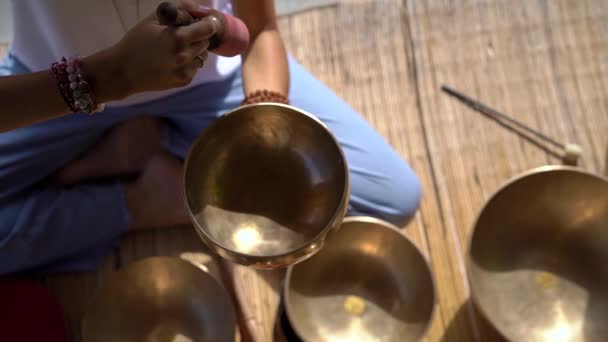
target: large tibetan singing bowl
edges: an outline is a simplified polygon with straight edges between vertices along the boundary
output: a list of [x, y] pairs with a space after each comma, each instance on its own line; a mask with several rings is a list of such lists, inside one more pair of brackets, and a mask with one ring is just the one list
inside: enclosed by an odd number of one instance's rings
[[469, 247], [468, 266], [473, 298], [480, 310], [505, 338], [514, 341], [608, 341], [608, 180], [578, 169], [559, 166], [550, 166], [533, 170], [508, 183], [492, 196], [481, 212], [475, 225]]
[[193, 144], [187, 158], [185, 174], [185, 197], [191, 218], [199, 235], [211, 249], [223, 257], [238, 263], [259, 268], [279, 268], [298, 262], [310, 256], [320, 249], [328, 232], [339, 226], [345, 214], [349, 192], [348, 170], [342, 150], [337, 141], [324, 124], [311, 115], [294, 107], [280, 104], [264, 103], [240, 107], [222, 116], [212, 123]]
[[310, 258], [289, 268], [284, 289], [285, 306], [288, 319], [295, 332], [305, 341], [394, 342], [418, 341], [426, 332], [432, 319], [436, 301], [432, 274], [426, 259], [413, 243], [395, 227], [383, 221], [368, 217], [350, 217], [345, 219], [341, 228], [327, 239], [325, 248]]
[[189, 262], [178, 258], [166, 257], [151, 257], [128, 265], [112, 275], [110, 279], [101, 288], [84, 318], [83, 325], [83, 342], [130, 342], [134, 341], [151, 342], [234, 341], [236, 319], [229, 295], [225, 289], [211, 276]]

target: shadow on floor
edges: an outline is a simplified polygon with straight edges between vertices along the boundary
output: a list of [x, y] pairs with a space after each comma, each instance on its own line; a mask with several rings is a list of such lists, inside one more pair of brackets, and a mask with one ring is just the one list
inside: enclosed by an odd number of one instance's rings
[[[472, 341], [495, 342], [507, 342], [508, 340], [501, 336], [499, 332], [495, 329], [491, 323], [485, 319], [485, 318], [469, 300], [463, 303], [448, 325], [440, 342]], [[475, 325], [477, 329], [477, 334], [473, 329], [473, 324], [471, 324], [470, 310], [473, 310], [473, 316], [475, 320]], [[468, 327], [468, 331], [463, 331], [462, 327]]]
[[281, 294], [281, 298], [276, 319], [274, 326], [273, 340], [276, 342], [302, 342], [302, 341], [295, 332], [292, 327], [290, 323], [285, 310], [284, 302], [284, 298]]

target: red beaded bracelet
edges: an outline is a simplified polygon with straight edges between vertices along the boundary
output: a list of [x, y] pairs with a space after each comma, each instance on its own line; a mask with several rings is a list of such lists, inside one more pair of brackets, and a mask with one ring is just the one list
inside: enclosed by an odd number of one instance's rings
[[245, 105], [266, 102], [272, 102], [276, 103], [289, 104], [289, 101], [286, 96], [278, 92], [267, 90], [258, 90], [246, 96], [244, 100], [242, 101], [242, 105]]
[[68, 59], [64, 58], [59, 62], [53, 63], [50, 69], [50, 73], [57, 83], [58, 88], [63, 98], [73, 113], [81, 112], [90, 114], [96, 112], [103, 111], [104, 105], [96, 102], [89, 84], [83, 75], [82, 66], [80, 59], [76, 57]]
[[69, 87], [70, 83], [68, 77], [68, 73], [66, 70], [68, 64], [59, 62], [57, 63], [53, 63], [49, 71], [51, 75], [56, 82], [58, 89], [64, 100], [70, 109], [71, 112], [77, 112], [78, 110], [74, 105], [74, 101], [72, 97], [72, 93]]

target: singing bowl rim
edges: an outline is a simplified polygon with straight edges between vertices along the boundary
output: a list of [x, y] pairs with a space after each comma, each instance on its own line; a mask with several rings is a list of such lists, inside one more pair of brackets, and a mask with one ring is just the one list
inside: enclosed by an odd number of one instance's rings
[[[208, 247], [221, 256], [229, 260], [243, 265], [261, 268], [278, 268], [297, 263], [315, 254], [320, 248], [326, 236], [335, 224], [344, 216], [350, 194], [350, 181], [348, 164], [343, 149], [335, 136], [323, 122], [307, 111], [291, 105], [269, 102], [262, 102], [238, 107], [225, 113], [212, 122], [194, 141], [190, 147], [185, 161], [183, 174], [184, 200], [189, 216], [200, 238], [205, 242]], [[191, 156], [196, 147], [200, 145], [212, 130], [223, 121], [253, 107], [270, 107], [281, 107], [298, 115], [302, 115], [316, 124], [327, 134], [336, 147], [344, 166], [344, 177], [343, 192], [338, 206], [332, 217], [315, 236], [302, 245], [288, 252], [263, 256], [242, 253], [227, 247], [212, 237], [194, 216], [187, 194], [187, 178]], [[311, 245], [317, 245], [318, 248], [310, 248]], [[267, 266], [256, 266], [262, 264]]]
[[[178, 257], [166, 256], [152, 256], [136, 260], [125, 265], [121, 268], [115, 271], [105, 279], [97, 290], [83, 316], [80, 334], [83, 341], [88, 341], [88, 328], [91, 324], [91, 314], [95, 311], [98, 306], [96, 303], [99, 298], [101, 292], [120, 276], [127, 268], [141, 267], [141, 264], [155, 260], [172, 263], [179, 263], [188, 267], [192, 267], [193, 271], [200, 275], [208, 285], [214, 287], [224, 294], [224, 299], [226, 299], [228, 304], [227, 311], [229, 312], [228, 317], [224, 317], [225, 320], [230, 320], [236, 327], [236, 312], [230, 295], [227, 288], [211, 275], [193, 263]], [[229, 334], [234, 334], [234, 328], [230, 328]]]
[[486, 200], [477, 214], [467, 241], [466, 268], [467, 279], [470, 287], [470, 298], [483, 317], [490, 323], [503, 338], [510, 340], [508, 331], [497, 325], [493, 317], [481, 303], [481, 301], [476, 290], [476, 283], [473, 279], [472, 266], [474, 264], [472, 254], [473, 240], [478, 227], [479, 221], [486, 210], [496, 197], [512, 185], [522, 180], [531, 176], [559, 171], [564, 171], [592, 177], [608, 183], [608, 177], [590, 172], [575, 166], [559, 165], [543, 165], [521, 173], [511, 178], [504, 183]]
[[[370, 216], [349, 216], [343, 220], [341, 226], [348, 223], [357, 222], [372, 224], [391, 230], [399, 234], [402, 239], [413, 248], [416, 253], [422, 258], [424, 267], [428, 272], [430, 276], [431, 286], [431, 293], [433, 297], [431, 312], [424, 328], [416, 339], [418, 340], [427, 335], [434, 320], [438, 305], [437, 290], [435, 275], [432, 267], [428, 259], [417, 245], [400, 229], [396, 226], [386, 221]], [[283, 289], [283, 297], [285, 301], [285, 312], [288, 320], [295, 333], [304, 341], [306, 341], [307, 336], [299, 326], [299, 322], [294, 319], [294, 314], [292, 310], [293, 302], [291, 298], [291, 288], [293, 269], [299, 265], [295, 264], [289, 267], [285, 277]], [[328, 249], [332, 246], [326, 246]]]

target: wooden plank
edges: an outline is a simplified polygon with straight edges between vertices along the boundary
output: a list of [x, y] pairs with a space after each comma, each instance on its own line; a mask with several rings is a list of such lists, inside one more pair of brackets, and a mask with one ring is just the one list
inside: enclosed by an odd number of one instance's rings
[[229, 274], [232, 278], [235, 292], [241, 307], [244, 323], [252, 341], [272, 341], [274, 336], [278, 317], [278, 310], [280, 299], [281, 288], [285, 273], [283, 270], [257, 270], [243, 266], [234, 264], [226, 261], [224, 265], [229, 270]]
[[[605, 82], [607, 52], [606, 7], [592, 1], [521, 1], [477, 0], [453, 2], [427, 0], [407, 2], [411, 24], [423, 124], [426, 129], [430, 157], [440, 199], [441, 215], [446, 218], [446, 230], [451, 231], [464, 253], [471, 227], [483, 201], [505, 181], [519, 172], [548, 163], [560, 163], [555, 158], [441, 93], [440, 86], [446, 83], [471, 95], [562, 141], [575, 141], [584, 148], [583, 168], [598, 172], [608, 136]], [[463, 324], [451, 322], [442, 339], [446, 341], [492, 340], [496, 336], [494, 331], [481, 321], [465, 297], [460, 299], [464, 308], [453, 314], [453, 321], [461, 320]], [[468, 312], [469, 325], [461, 318], [463, 310]], [[463, 287], [468, 290], [466, 278], [462, 277]]]

